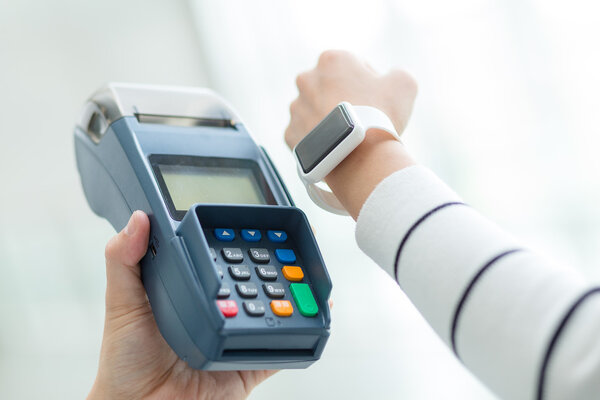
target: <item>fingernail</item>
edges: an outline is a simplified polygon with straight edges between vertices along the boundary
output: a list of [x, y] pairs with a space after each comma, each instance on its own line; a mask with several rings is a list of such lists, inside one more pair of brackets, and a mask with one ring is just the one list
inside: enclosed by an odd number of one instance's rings
[[137, 224], [135, 221], [135, 212], [130, 218], [128, 223], [124, 231], [126, 235], [130, 236], [134, 234], [137, 228]]

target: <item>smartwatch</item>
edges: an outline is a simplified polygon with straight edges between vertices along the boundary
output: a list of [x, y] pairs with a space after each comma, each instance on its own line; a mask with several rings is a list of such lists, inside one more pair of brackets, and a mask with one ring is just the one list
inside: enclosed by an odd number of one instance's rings
[[305, 186], [309, 196], [318, 206], [330, 212], [341, 215], [349, 215], [339, 201], [331, 191], [317, 186], [317, 183], [321, 181], [363, 141], [368, 129], [375, 128], [386, 131], [399, 141], [400, 139], [389, 117], [379, 109], [369, 106], [354, 106], [347, 102], [341, 102], [307, 135], [295, 146], [293, 152], [297, 162], [298, 173]]

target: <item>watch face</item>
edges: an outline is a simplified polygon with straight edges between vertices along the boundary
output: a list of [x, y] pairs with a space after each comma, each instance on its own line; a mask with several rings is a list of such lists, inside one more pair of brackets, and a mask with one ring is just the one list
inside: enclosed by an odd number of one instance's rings
[[344, 105], [339, 105], [330, 113], [296, 146], [295, 151], [301, 167], [304, 173], [309, 173], [349, 135], [354, 130], [354, 125]]

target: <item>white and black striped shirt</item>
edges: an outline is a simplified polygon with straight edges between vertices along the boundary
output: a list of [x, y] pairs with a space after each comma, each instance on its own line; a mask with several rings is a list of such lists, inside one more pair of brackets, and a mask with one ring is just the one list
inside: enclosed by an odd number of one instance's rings
[[465, 365], [489, 387], [504, 399], [600, 399], [600, 288], [591, 287], [574, 271], [553, 265], [550, 261], [521, 246], [516, 240], [467, 205], [429, 170], [421, 166], [413, 166], [394, 173], [379, 184], [364, 204], [357, 221], [356, 236], [360, 248], [394, 278], [431, 325]]

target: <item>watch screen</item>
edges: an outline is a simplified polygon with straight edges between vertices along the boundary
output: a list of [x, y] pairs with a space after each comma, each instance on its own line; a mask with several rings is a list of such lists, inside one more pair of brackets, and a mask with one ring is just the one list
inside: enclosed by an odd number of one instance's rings
[[295, 148], [296, 154], [304, 173], [308, 173], [314, 169], [321, 161], [351, 133], [354, 127], [350, 117], [342, 105], [338, 105], [335, 109], [322, 120]]

